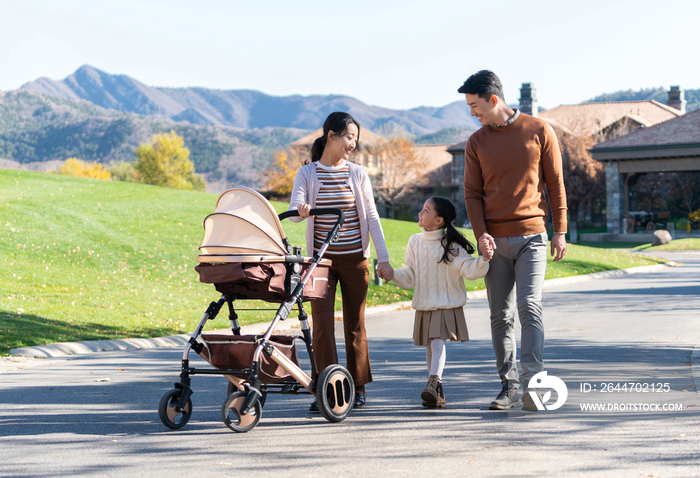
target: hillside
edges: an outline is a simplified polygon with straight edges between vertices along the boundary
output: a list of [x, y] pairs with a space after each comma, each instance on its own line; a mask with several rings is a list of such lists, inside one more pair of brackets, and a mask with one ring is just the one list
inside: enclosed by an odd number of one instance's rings
[[437, 108], [417, 108], [410, 110], [397, 110], [367, 105], [354, 98], [340, 95], [274, 96], [251, 90], [217, 90], [197, 87], [185, 88], [165, 88], [148, 86], [126, 75], [113, 75], [85, 64], [62, 81], [42, 78], [26, 83], [21, 89], [46, 95], [62, 97], [76, 101], [82, 99], [102, 107], [175, 121], [196, 124], [224, 125], [244, 129], [273, 127], [312, 130], [319, 128], [328, 114], [334, 111], [345, 111], [353, 115], [363, 127], [373, 130], [378, 130], [388, 125], [396, 125], [415, 135], [421, 135], [452, 127], [470, 127], [475, 130], [480, 126], [470, 115], [465, 101], [459, 101]]
[[[224, 126], [210, 126], [194, 125], [102, 108], [87, 101], [42, 95], [28, 91], [20, 90], [0, 95], [0, 158], [22, 164], [61, 161], [73, 157], [107, 164], [112, 161], [134, 161], [136, 148], [156, 133], [174, 130], [184, 138], [197, 172], [202, 173], [210, 184], [209, 190], [220, 191], [233, 185], [260, 186], [262, 172], [269, 165], [273, 150], [285, 147], [307, 131], [289, 128], [268, 128], [243, 131]], [[35, 169], [42, 169], [40, 164], [34, 164]]]
[[[64, 341], [160, 336], [193, 331], [209, 302], [219, 297], [212, 286], [199, 283], [197, 274], [193, 269], [203, 234], [202, 221], [215, 207], [217, 195], [190, 191], [181, 191], [139, 184], [85, 179], [20, 170], [0, 169], [0, 202], [3, 206], [3, 220], [0, 224], [0, 317], [0, 356], [11, 348]], [[648, 264], [653, 260], [644, 256], [571, 245], [565, 260], [548, 265], [547, 279], [616, 268]], [[420, 230], [415, 223], [383, 219], [382, 224], [394, 268], [403, 265], [404, 249], [409, 237]], [[368, 306], [411, 299], [412, 291], [399, 289], [392, 285], [378, 286], [370, 284]], [[303, 245], [305, 223], [282, 222], [292, 245]], [[270, 312], [241, 312], [242, 323], [271, 319]], [[208, 328], [225, 328], [228, 324], [225, 315], [210, 324]], [[484, 288], [481, 280], [467, 283], [468, 290]], [[266, 303], [248, 302], [247, 307], [267, 307]], [[272, 203], [279, 212], [287, 208], [285, 203]], [[464, 231], [470, 240], [474, 240], [471, 231]]]
[[[589, 102], [602, 102], [631, 101], [654, 100], [666, 105], [668, 97], [668, 90], [661, 88], [648, 88], [637, 91], [625, 90], [603, 94], [586, 101]], [[685, 91], [685, 98], [687, 102], [686, 110], [691, 111], [700, 108], [700, 89], [690, 89]]]

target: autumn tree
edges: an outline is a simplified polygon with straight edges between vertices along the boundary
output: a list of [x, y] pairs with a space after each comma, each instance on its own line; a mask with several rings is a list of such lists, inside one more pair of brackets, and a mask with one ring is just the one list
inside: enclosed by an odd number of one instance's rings
[[105, 180], [110, 179], [110, 172], [104, 169], [103, 165], [96, 162], [88, 163], [76, 158], [68, 158], [64, 164], [59, 168], [59, 174], [71, 176], [82, 177]]
[[185, 147], [183, 138], [171, 130], [169, 133], [156, 134], [151, 138], [150, 142], [141, 144], [136, 151], [137, 160], [134, 165], [139, 181], [148, 184], [176, 189], [204, 191], [206, 184], [204, 180], [200, 175], [195, 173], [194, 164], [189, 160], [190, 150]]
[[592, 207], [596, 199], [605, 198], [606, 194], [604, 166], [599, 162], [594, 160], [589, 150], [595, 145], [597, 139], [587, 136], [575, 136], [565, 132], [557, 131], [562, 156], [564, 181], [569, 212], [571, 221], [581, 221], [587, 212], [592, 212]]
[[271, 167], [266, 169], [264, 173], [264, 185], [265, 189], [281, 196], [286, 196], [291, 194], [296, 173], [302, 165], [302, 160], [298, 153], [294, 150], [279, 150], [274, 153], [273, 162]]
[[426, 158], [414, 149], [413, 142], [403, 137], [397, 137], [376, 145], [374, 149], [378, 172], [375, 191], [378, 196], [389, 208], [391, 219], [395, 218], [397, 204], [405, 197], [419, 186], [425, 183], [428, 163]]

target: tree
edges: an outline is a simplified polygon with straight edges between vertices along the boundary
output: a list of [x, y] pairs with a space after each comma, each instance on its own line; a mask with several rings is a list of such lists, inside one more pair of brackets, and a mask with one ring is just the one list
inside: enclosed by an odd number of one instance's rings
[[91, 178], [105, 180], [110, 179], [110, 172], [104, 169], [103, 165], [96, 162], [88, 163], [76, 158], [68, 158], [59, 170], [59, 174], [71, 176]]
[[265, 189], [281, 196], [286, 196], [291, 193], [296, 173], [302, 164], [302, 160], [296, 151], [291, 150], [279, 150], [274, 153], [273, 161], [273, 165], [264, 172]]
[[195, 172], [193, 163], [189, 160], [190, 150], [185, 147], [183, 138], [172, 130], [168, 133], [156, 134], [151, 138], [150, 142], [141, 144], [136, 151], [137, 158], [134, 167], [138, 175], [139, 181], [148, 184], [176, 189], [204, 191], [206, 184], [204, 179]]
[[378, 196], [390, 209], [390, 216], [393, 220], [396, 215], [396, 207], [398, 202], [417, 187], [425, 182], [427, 170], [427, 159], [416, 152], [413, 146], [413, 142], [403, 137], [396, 137], [380, 144], [375, 147], [375, 154], [378, 172], [375, 190]]
[[564, 180], [568, 205], [571, 221], [581, 221], [587, 212], [592, 212], [592, 208], [596, 199], [605, 198], [606, 192], [604, 166], [600, 162], [593, 160], [589, 150], [597, 143], [594, 137], [575, 136], [561, 131], [557, 131], [562, 156]]
[[111, 162], [108, 169], [111, 174], [111, 179], [117, 181], [134, 182], [138, 182], [138, 176], [133, 163], [126, 161], [121, 161], [119, 162]]

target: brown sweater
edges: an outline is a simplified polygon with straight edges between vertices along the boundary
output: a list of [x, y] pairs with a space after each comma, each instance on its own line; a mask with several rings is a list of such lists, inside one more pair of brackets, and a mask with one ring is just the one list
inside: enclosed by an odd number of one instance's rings
[[484, 126], [470, 136], [465, 149], [465, 167], [464, 190], [467, 212], [477, 240], [483, 233], [488, 233], [494, 237], [513, 237], [545, 232], [548, 209], [545, 199], [544, 189], [546, 185], [552, 209], [555, 232], [566, 232], [567, 228], [565, 191], [563, 179], [561, 154], [556, 136], [552, 128], [544, 121], [522, 113], [512, 124], [502, 127]]

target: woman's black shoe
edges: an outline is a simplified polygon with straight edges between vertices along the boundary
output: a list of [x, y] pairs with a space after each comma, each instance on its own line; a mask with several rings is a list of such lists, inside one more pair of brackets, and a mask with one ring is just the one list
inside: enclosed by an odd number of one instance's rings
[[365, 406], [365, 394], [363, 393], [356, 392], [355, 395], [354, 408], [359, 408]]

